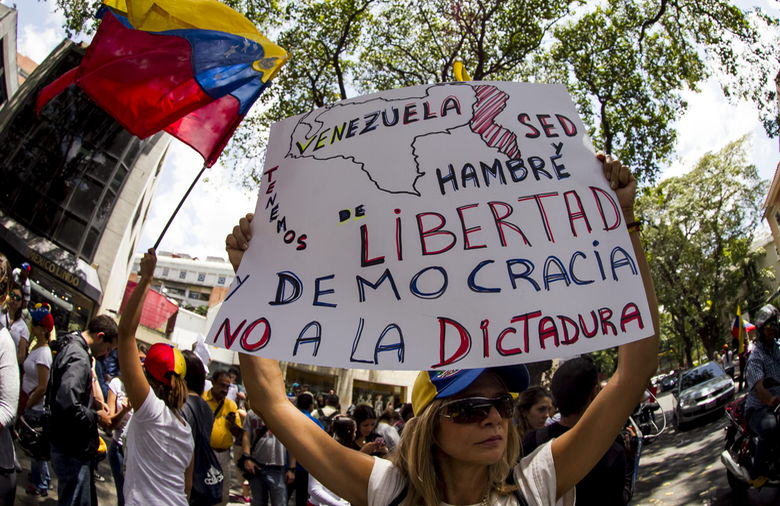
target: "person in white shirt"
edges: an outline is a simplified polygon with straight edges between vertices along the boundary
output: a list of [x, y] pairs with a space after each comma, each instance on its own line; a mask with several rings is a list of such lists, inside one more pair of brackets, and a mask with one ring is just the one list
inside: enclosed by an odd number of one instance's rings
[[[36, 341], [35, 346], [23, 362], [22, 402], [24, 417], [27, 422], [34, 426], [39, 426], [41, 417], [43, 413], [43, 403], [53, 359], [49, 343], [50, 337], [54, 327], [54, 321], [48, 304], [39, 304], [31, 311], [32, 323], [32, 334]], [[51, 479], [47, 462], [31, 458], [30, 484], [25, 491], [29, 494], [44, 497], [48, 496], [48, 489]]]
[[16, 354], [19, 365], [23, 363], [26, 356], [28, 347], [30, 340], [30, 334], [28, 326], [23, 317], [23, 311], [24, 305], [22, 291], [18, 286], [14, 286], [8, 296], [4, 307], [0, 313], [0, 327], [4, 327], [8, 329], [16, 347]]
[[[9, 427], [12, 427], [16, 416], [19, 399], [19, 372], [14, 343], [9, 331], [4, 327], [0, 327], [0, 504], [14, 504], [16, 491], [15, 450]], [[4, 304], [11, 288], [10, 264], [4, 255], [0, 252], [0, 304]]]
[[[528, 386], [528, 372], [523, 365], [452, 371], [423, 371], [418, 376], [412, 391], [412, 401], [415, 417], [407, 423], [399, 445], [388, 461], [341, 446], [288, 402], [284, 392], [284, 381], [278, 361], [248, 354], [238, 354], [250, 404], [261, 412], [270, 430], [314, 477], [337, 496], [353, 504], [382, 506], [401, 501], [405, 504], [470, 504], [515, 505], [524, 500], [534, 505], [575, 504], [575, 486], [595, 465], [614, 441], [657, 368], [658, 335], [620, 346], [617, 370], [609, 382], [587, 409], [576, 426], [518, 461], [520, 450], [519, 436], [510, 423], [514, 402], [509, 392], [520, 392]], [[633, 209], [637, 181], [627, 168], [607, 155], [597, 155], [609, 184], [616, 193], [629, 233], [650, 309], [653, 328], [659, 328], [657, 302]], [[252, 235], [251, 214], [243, 218], [226, 239], [226, 249], [233, 267], [237, 272]], [[507, 478], [513, 478], [514, 485], [507, 484]]]
[[30, 303], [31, 287], [29, 277], [31, 271], [31, 267], [29, 263], [23, 262], [20, 267], [13, 270], [12, 275], [14, 284], [20, 287], [23, 295], [23, 301], [25, 306]]
[[128, 426], [124, 450], [125, 463], [124, 500], [127, 506], [187, 506], [189, 492], [192, 482], [194, 442], [191, 429], [183, 417], [181, 411], [187, 396], [187, 387], [185, 381], [186, 363], [179, 350], [165, 343], [156, 343], [149, 348], [142, 366], [139, 361], [135, 334], [139, 324], [144, 300], [152, 282], [156, 261], [154, 250], [150, 249], [141, 260], [141, 277], [129, 300], [120, 320], [118, 331], [119, 364], [127, 398], [134, 411]]
[[107, 451], [107, 455], [114, 481], [117, 497], [118, 506], [124, 506], [124, 496], [123, 492], [124, 480], [124, 446], [128, 424], [132, 416], [133, 411], [127, 398], [121, 377], [117, 376], [111, 379], [108, 385], [108, 394], [107, 401], [110, 423], [109, 427], [112, 431], [112, 438]]

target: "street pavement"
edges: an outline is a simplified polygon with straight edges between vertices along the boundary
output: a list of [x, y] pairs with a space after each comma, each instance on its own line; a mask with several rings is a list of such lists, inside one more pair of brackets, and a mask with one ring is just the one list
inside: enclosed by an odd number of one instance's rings
[[[743, 497], [732, 494], [726, 478], [726, 471], [720, 460], [720, 454], [723, 450], [727, 417], [721, 412], [710, 416], [681, 431], [671, 425], [673, 401], [672, 393], [665, 393], [658, 399], [667, 416], [668, 425], [663, 434], [644, 449], [640, 461], [639, 471], [632, 504], [639, 505], [758, 505], [780, 505], [780, 489], [766, 488], [758, 490], [752, 489]], [[660, 425], [661, 419], [659, 411], [657, 418]]]
[[[23, 472], [17, 473], [17, 489], [15, 505], [22, 506], [57, 506], [56, 477], [50, 467], [53, 489], [49, 491], [48, 497], [39, 497], [26, 494], [25, 489], [29, 483], [28, 478], [30, 467], [30, 458], [23, 452], [16, 443], [16, 455]], [[108, 461], [104, 459], [98, 465], [97, 472], [100, 478], [96, 483], [99, 506], [117, 505], [117, 499], [113, 479]], [[227, 506], [247, 506], [241, 495], [241, 483], [239, 474], [236, 470], [231, 488], [231, 501]]]

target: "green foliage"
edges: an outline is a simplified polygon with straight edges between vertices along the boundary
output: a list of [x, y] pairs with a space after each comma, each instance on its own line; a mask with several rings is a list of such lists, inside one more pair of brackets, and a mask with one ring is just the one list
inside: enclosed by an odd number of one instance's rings
[[696, 343], [700, 341], [709, 357], [723, 343], [729, 333], [730, 325], [738, 304], [745, 308], [769, 296], [766, 284], [769, 274], [758, 267], [757, 261], [764, 252], [751, 249], [752, 233], [760, 217], [760, 204], [767, 187], [766, 182], [760, 180], [755, 167], [747, 162], [746, 149], [747, 139], [743, 138], [725, 146], [721, 151], [704, 155], [693, 170], [682, 176], [665, 180], [656, 186], [646, 189], [637, 202], [637, 212], [646, 222], [642, 234], [660, 305], [667, 316], [662, 330], [671, 334], [687, 363], [691, 364]]
[[[695, 89], [709, 74], [718, 77], [727, 96], [754, 102], [769, 134], [778, 134], [773, 77], [780, 52], [777, 34], [778, 21], [757, 9], [744, 11], [725, 0], [607, 0], [596, 3], [579, 0], [225, 0], [228, 4], [247, 15], [267, 35], [289, 51], [291, 58], [234, 137], [228, 149], [228, 158], [240, 168], [236, 177], [247, 186], [256, 186], [270, 123], [361, 93], [452, 80], [451, 63], [460, 58], [475, 80], [502, 80], [564, 83], [568, 87], [596, 145], [634, 167], [643, 183], [652, 183], [674, 149], [676, 138], [675, 122], [687, 108], [681, 94], [685, 89]], [[94, 28], [90, 19], [98, 0], [56, 0], [66, 17], [66, 27], [71, 33]]]

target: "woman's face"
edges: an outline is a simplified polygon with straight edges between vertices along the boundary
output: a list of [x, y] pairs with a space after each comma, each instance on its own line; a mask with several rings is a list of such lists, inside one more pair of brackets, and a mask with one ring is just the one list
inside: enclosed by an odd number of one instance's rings
[[31, 334], [39, 340], [44, 339], [48, 340], [49, 336], [48, 332], [45, 328], [38, 325], [33, 325], [31, 328]]
[[[438, 416], [438, 427], [435, 435], [440, 457], [448, 458], [468, 464], [490, 465], [500, 461], [506, 449], [509, 424], [509, 419], [501, 416], [495, 407], [491, 407], [487, 418], [480, 422], [470, 423], [456, 423], [444, 416]], [[481, 375], [465, 390], [451, 399], [471, 397], [479, 397], [496, 398], [507, 394], [507, 389], [496, 374], [490, 372]]]
[[374, 429], [378, 419], [372, 418], [364, 421], [360, 423], [359, 428], [360, 436], [365, 437], [369, 435]]
[[548, 397], [544, 397], [530, 408], [525, 414], [528, 422], [532, 429], [540, 429], [544, 427], [547, 419], [553, 412], [553, 407], [551, 399]]

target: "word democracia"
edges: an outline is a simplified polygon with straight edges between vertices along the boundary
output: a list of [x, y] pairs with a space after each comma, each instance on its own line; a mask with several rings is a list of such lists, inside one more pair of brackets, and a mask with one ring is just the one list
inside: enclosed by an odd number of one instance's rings
[[[439, 316], [435, 318], [438, 334], [437, 362], [431, 364], [431, 368], [451, 367], [473, 353], [480, 354], [485, 359], [496, 355], [506, 357], [547, 350], [554, 352], [585, 339], [616, 337], [636, 328], [642, 330], [646, 324], [636, 303], [628, 302], [617, 311], [605, 306], [576, 314], [546, 314], [537, 309], [510, 317], [507, 324], [493, 325], [489, 319], [480, 319], [477, 331], [450, 317]], [[361, 355], [357, 350], [367, 348], [360, 343], [370, 337], [364, 336], [365, 319], [361, 317], [357, 322], [349, 360], [351, 364], [395, 365], [404, 363], [407, 343], [401, 323], [388, 323], [374, 339], [372, 353]], [[229, 349], [239, 348], [246, 352], [256, 352], [271, 344], [272, 328], [269, 318], [262, 316], [252, 321], [244, 319], [236, 324], [228, 318], [224, 319], [211, 341], [216, 345], [222, 338], [222, 345]], [[323, 324], [315, 319], [304, 325], [294, 342], [289, 334], [281, 337], [290, 344], [293, 358], [305, 352], [316, 358], [325, 335]], [[422, 336], [415, 336], [414, 342], [424, 341]]]

